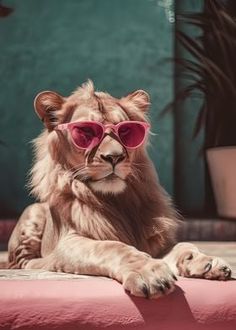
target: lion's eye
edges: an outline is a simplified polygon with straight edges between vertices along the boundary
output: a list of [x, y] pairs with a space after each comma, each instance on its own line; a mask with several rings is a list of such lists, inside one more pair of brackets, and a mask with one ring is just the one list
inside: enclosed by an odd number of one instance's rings
[[93, 129], [89, 127], [75, 127], [72, 132], [72, 135], [73, 139], [77, 145], [84, 148], [88, 147], [91, 143], [95, 135], [95, 133]]
[[131, 130], [131, 128], [129, 127], [123, 127], [119, 130], [119, 134], [123, 136], [125, 136], [129, 134], [130, 134]]
[[103, 127], [99, 124], [93, 123], [95, 122], [89, 123], [84, 123], [82, 122], [72, 127], [71, 133], [72, 139], [75, 145], [80, 148], [87, 149], [88, 147], [97, 145], [101, 140], [103, 136]]
[[89, 127], [79, 127], [81, 128], [77, 128], [78, 133], [81, 134], [91, 137], [95, 136], [95, 133], [93, 129]]
[[128, 147], [129, 148], [135, 148], [139, 146], [144, 141], [145, 135], [145, 129], [143, 125], [137, 122], [132, 122], [132, 121], [128, 123], [127, 122], [123, 123], [121, 123], [118, 130], [118, 134], [120, 139], [124, 146]]

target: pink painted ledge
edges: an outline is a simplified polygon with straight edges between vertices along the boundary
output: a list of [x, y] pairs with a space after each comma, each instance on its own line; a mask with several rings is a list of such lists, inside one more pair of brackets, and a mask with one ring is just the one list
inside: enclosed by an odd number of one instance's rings
[[49, 329], [67, 330], [84, 329], [88, 330], [105, 328], [115, 330], [125, 329], [166, 330], [231, 330], [236, 329], [236, 281], [221, 282], [182, 278], [178, 280], [175, 292], [158, 300], [150, 300], [132, 297], [126, 293], [118, 282], [104, 278], [91, 277], [78, 279], [60, 280], [0, 280], [0, 329], [36, 330]]

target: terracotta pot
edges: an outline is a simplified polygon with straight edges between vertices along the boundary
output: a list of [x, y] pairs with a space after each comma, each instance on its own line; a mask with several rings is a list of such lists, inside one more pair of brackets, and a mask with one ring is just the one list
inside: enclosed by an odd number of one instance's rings
[[223, 217], [236, 219], [236, 146], [234, 147], [226, 147], [212, 148], [207, 150], [206, 153], [211, 179], [217, 206], [218, 215]]

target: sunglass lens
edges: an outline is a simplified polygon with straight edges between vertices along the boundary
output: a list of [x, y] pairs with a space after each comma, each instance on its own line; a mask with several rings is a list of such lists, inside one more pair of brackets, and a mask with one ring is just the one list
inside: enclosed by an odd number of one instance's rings
[[118, 130], [119, 137], [121, 141], [124, 145], [125, 146], [129, 148], [134, 148], [138, 146], [144, 141], [145, 135], [145, 128], [142, 124], [129, 122], [131, 123], [125, 123], [121, 125], [120, 126]]
[[74, 126], [71, 133], [72, 133], [72, 137], [74, 142], [78, 147], [83, 148], [88, 148], [94, 140], [95, 138], [98, 142], [100, 140], [103, 134], [103, 130], [101, 126], [94, 123], [82, 123], [75, 126]]

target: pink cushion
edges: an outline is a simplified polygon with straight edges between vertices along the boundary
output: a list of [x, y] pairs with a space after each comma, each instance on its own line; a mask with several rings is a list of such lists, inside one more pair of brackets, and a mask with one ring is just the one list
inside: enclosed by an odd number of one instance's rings
[[170, 329], [177, 330], [209, 329], [220, 330], [236, 329], [236, 281], [221, 282], [193, 279], [179, 279], [175, 292], [158, 300], [151, 300], [133, 297], [124, 292], [123, 287], [117, 282], [112, 280], [93, 277], [85, 279], [71, 280], [31, 280], [27, 281], [11, 280], [0, 280], [0, 329], [59, 329], [63, 330], [108, 328], [113, 330], [134, 328], [147, 330], [154, 329], [166, 330]]

